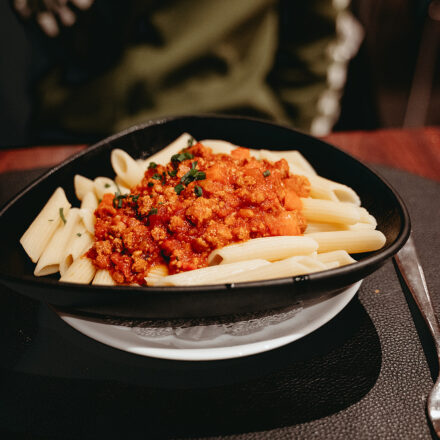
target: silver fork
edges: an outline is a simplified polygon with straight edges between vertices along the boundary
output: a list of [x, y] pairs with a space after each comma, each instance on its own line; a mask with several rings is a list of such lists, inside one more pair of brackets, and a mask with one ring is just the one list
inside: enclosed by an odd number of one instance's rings
[[[440, 366], [440, 326], [436, 316], [426, 282], [423, 270], [418, 257], [412, 235], [410, 235], [409, 239], [402, 249], [396, 254], [395, 259], [399, 269], [433, 337], [438, 359]], [[435, 383], [429, 395], [427, 402], [427, 413], [433, 427], [438, 437], [440, 437], [440, 376]]]

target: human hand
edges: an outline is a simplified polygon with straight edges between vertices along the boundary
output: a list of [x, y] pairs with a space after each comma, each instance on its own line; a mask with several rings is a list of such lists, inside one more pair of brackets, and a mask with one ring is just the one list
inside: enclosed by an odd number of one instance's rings
[[93, 4], [94, 0], [13, 0], [13, 5], [17, 12], [25, 19], [35, 19], [38, 24], [45, 33], [50, 37], [56, 37], [59, 33], [60, 29], [60, 25], [65, 26], [72, 26], [76, 20], [75, 14], [69, 6], [73, 6], [81, 10], [87, 10]]

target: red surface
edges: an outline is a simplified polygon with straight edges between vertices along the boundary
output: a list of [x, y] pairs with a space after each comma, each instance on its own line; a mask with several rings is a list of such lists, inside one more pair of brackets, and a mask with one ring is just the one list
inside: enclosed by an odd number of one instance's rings
[[[324, 139], [346, 151], [361, 160], [396, 167], [440, 182], [440, 127], [426, 127], [413, 129], [391, 129], [371, 131], [340, 132], [331, 134]], [[66, 158], [86, 147], [83, 145], [75, 146], [46, 146], [4, 150], [0, 151], [0, 172], [11, 170], [29, 169], [56, 165]]]

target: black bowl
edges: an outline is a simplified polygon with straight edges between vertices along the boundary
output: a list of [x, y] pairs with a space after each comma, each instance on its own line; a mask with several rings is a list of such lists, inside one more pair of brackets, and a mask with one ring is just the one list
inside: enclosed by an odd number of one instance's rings
[[[354, 158], [325, 142], [283, 126], [248, 118], [219, 116], [182, 116], [151, 121], [103, 140], [57, 166], [35, 181], [9, 202], [0, 212], [0, 228], [3, 232], [0, 254], [0, 282], [20, 293], [71, 311], [127, 317], [164, 318], [203, 317], [247, 313], [288, 306], [298, 301], [314, 302], [371, 274], [402, 247], [410, 233], [410, 222], [407, 210], [397, 193], [374, 172]], [[308, 275], [265, 281], [190, 287], [164, 287], [88, 286], [58, 282], [56, 277], [33, 277], [34, 266], [19, 244], [19, 239], [55, 189], [61, 185], [72, 203], [75, 199], [72, 176], [79, 174], [92, 178], [99, 176], [113, 176], [110, 160], [110, 151], [115, 148], [124, 149], [135, 158], [144, 158], [163, 148], [184, 132], [188, 132], [196, 138], [224, 139], [238, 145], [254, 148], [298, 150], [310, 161], [320, 175], [349, 185], [360, 195], [363, 204], [378, 220], [378, 227], [386, 236], [386, 245], [381, 250], [361, 255], [357, 263], [347, 266]]]

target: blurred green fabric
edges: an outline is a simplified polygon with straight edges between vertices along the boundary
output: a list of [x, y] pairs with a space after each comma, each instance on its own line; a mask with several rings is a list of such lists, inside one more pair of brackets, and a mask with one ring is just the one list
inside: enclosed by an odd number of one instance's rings
[[[102, 8], [94, 5], [58, 43], [65, 52], [63, 57], [69, 61], [57, 63], [39, 82], [37, 92], [37, 126], [44, 129], [58, 128], [76, 134], [108, 134], [159, 116], [195, 113], [225, 113], [257, 116], [289, 124], [307, 132], [316, 113], [317, 100], [326, 87], [326, 72], [330, 61], [327, 52], [328, 45], [336, 39], [335, 20], [337, 11], [333, 8], [331, 0], [309, 0], [305, 2], [265, 0], [177, 0], [160, 2], [130, 1], [125, 3], [124, 14], [115, 9], [105, 28], [101, 33]], [[85, 74], [79, 79], [72, 80], [69, 71], [77, 62]], [[87, 60], [100, 67], [91, 72], [87, 71]], [[136, 37], [140, 22], [145, 30], [142, 38]], [[96, 34], [101, 42], [95, 44]]]

